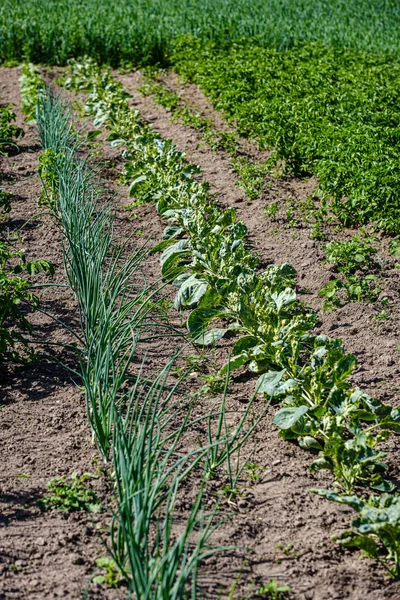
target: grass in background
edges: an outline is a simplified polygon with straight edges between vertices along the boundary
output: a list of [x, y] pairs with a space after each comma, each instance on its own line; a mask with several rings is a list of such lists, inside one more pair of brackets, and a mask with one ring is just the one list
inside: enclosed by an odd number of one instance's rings
[[64, 64], [69, 58], [86, 54], [101, 62], [119, 65], [125, 61], [136, 63], [165, 62], [172, 40], [178, 35], [187, 33], [197, 35], [203, 42], [214, 41], [221, 47], [229, 47], [235, 39], [254, 38], [260, 46], [282, 49], [293, 47], [298, 42], [317, 42], [329, 47], [348, 47], [356, 50], [388, 53], [400, 51], [400, 5], [393, 0], [337, 0], [330, 2], [319, 0], [171, 0], [118, 0], [111, 2], [103, 0], [88, 0], [83, 3], [77, 0], [3, 0], [0, 7], [0, 60], [29, 60], [35, 62]]

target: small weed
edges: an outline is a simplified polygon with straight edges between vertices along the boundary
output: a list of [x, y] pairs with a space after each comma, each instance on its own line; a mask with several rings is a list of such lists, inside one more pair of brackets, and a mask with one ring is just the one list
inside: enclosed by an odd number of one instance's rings
[[291, 542], [286, 546], [280, 545], [276, 545], [275, 548], [281, 550], [284, 555], [289, 558], [297, 560], [298, 559], [298, 555], [294, 550], [294, 546]]
[[102, 569], [103, 573], [104, 574], [95, 576], [92, 581], [95, 583], [103, 585], [104, 584], [110, 587], [115, 588], [119, 587], [123, 580], [120, 575], [119, 571], [113, 559], [106, 557], [101, 557], [96, 560], [96, 565]]
[[231, 165], [235, 172], [240, 176], [241, 180], [236, 182], [235, 181], [235, 186], [242, 188], [249, 200], [256, 200], [264, 192], [267, 187], [266, 177], [269, 173], [269, 163], [255, 163], [247, 158], [239, 157], [231, 159]]
[[22, 479], [27, 479], [31, 477], [29, 474], [25, 473], [19, 473], [15, 474], [15, 477]]
[[279, 583], [274, 579], [270, 579], [267, 585], [262, 586], [255, 592], [254, 596], [263, 597], [267, 600], [280, 600], [284, 598], [288, 593], [290, 591], [290, 587], [286, 585], [277, 584]]
[[247, 473], [248, 478], [255, 483], [260, 482], [262, 478], [262, 474], [264, 470], [264, 467], [256, 463], [249, 463], [251, 462], [247, 463], [244, 469]]
[[51, 495], [43, 497], [39, 504], [41, 508], [50, 509], [55, 509], [65, 511], [77, 511], [100, 512], [102, 508], [100, 501], [93, 490], [87, 488], [85, 484], [89, 480], [98, 478], [94, 474], [86, 473], [80, 476], [74, 471], [70, 477], [70, 483], [66, 476], [52, 479], [47, 485]]
[[218, 494], [221, 498], [225, 499], [228, 504], [232, 505], [236, 505], [238, 500], [243, 497], [246, 491], [246, 487], [237, 485], [236, 480], [233, 485], [229, 483], [224, 484], [218, 492]]
[[270, 205], [266, 205], [264, 209], [264, 215], [271, 218], [274, 222], [276, 220], [276, 216], [278, 212], [279, 208], [279, 206], [277, 202], [271, 202], [271, 204]]
[[365, 275], [356, 275], [356, 271], [365, 271], [366, 269], [378, 266], [373, 257], [377, 251], [372, 245], [373, 239], [367, 238], [362, 240], [355, 235], [349, 242], [329, 242], [325, 247], [327, 261], [335, 266], [337, 270], [343, 275], [342, 279], [336, 279], [331, 281], [321, 288], [318, 295], [326, 298], [324, 306], [324, 310], [331, 310], [342, 305], [342, 303], [348, 301], [352, 302], [369, 301], [373, 302], [377, 300], [380, 290], [379, 286], [372, 285], [372, 282], [376, 281], [376, 276], [371, 274]]
[[314, 223], [311, 228], [310, 237], [310, 239], [320, 241], [326, 241], [327, 237], [320, 223]]
[[384, 310], [377, 314], [372, 316], [372, 319], [376, 321], [382, 321], [389, 320], [391, 319], [385, 310]]
[[183, 374], [188, 371], [191, 373], [196, 372], [201, 372], [205, 370], [206, 357], [200, 355], [191, 355], [182, 357], [182, 360], [187, 364], [180, 367], [176, 367], [170, 374], [176, 377], [180, 377]]
[[210, 374], [200, 376], [200, 379], [205, 382], [205, 385], [201, 388], [201, 392], [209, 395], [214, 396], [223, 392], [225, 388], [226, 382], [226, 375], [216, 372], [218, 373], [208, 373]]

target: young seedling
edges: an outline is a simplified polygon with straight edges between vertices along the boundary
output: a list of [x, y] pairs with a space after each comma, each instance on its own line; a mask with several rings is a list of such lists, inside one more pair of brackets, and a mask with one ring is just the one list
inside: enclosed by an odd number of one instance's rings
[[58, 478], [53, 478], [47, 485], [51, 495], [43, 497], [39, 504], [42, 508], [49, 509], [54, 509], [64, 511], [84, 511], [97, 513], [103, 509], [100, 501], [94, 491], [87, 487], [87, 482], [98, 477], [87, 472], [80, 476], [75, 472], [68, 478], [65, 476]]

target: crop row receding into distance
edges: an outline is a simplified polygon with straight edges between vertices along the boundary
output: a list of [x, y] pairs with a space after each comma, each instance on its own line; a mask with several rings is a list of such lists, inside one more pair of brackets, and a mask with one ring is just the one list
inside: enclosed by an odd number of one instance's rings
[[[351, 389], [348, 379], [356, 363], [354, 356], [345, 354], [340, 341], [311, 333], [318, 317], [296, 300], [294, 272], [290, 265], [271, 266], [263, 273], [256, 273], [257, 262], [245, 244], [246, 227], [235, 219], [235, 210], [219, 210], [208, 193], [206, 184], [198, 182], [193, 176], [199, 170], [185, 161], [169, 140], [162, 140], [155, 131], [141, 121], [138, 113], [129, 109], [128, 96], [107, 71], [89, 61], [72, 63], [72, 74], [64, 81], [67, 88], [90, 92], [85, 111], [94, 117], [95, 128], [106, 124], [112, 145], [122, 147], [126, 162], [122, 179], [129, 184], [136, 203], [156, 201], [159, 214], [169, 220], [162, 243], [156, 248], [162, 252], [161, 265], [163, 277], [179, 288], [174, 307], [192, 309], [187, 320], [189, 335], [200, 344], [216, 343], [230, 329], [239, 337], [234, 344], [231, 358], [223, 372], [247, 365], [252, 372], [261, 374], [256, 383], [256, 392], [281, 405], [273, 419], [284, 438], [295, 440], [306, 450], [318, 450], [319, 454], [310, 467], [314, 470], [327, 469], [333, 473], [336, 491], [314, 490], [325, 498], [350, 505], [359, 514], [352, 522], [352, 529], [341, 538], [342, 543], [358, 547], [382, 562], [393, 577], [399, 572], [399, 552], [400, 496], [391, 480], [385, 478], [388, 469], [379, 445], [400, 428], [400, 409], [392, 409], [357, 389]], [[207, 328], [214, 319], [224, 320], [225, 326], [212, 329]], [[367, 487], [383, 493], [364, 497]]]
[[[133, 369], [132, 360], [144, 334], [166, 325], [155, 323], [149, 315], [149, 298], [155, 295], [162, 283], [146, 286], [141, 275], [141, 266], [148, 252], [144, 245], [128, 258], [126, 246], [115, 245], [113, 233], [113, 212], [87, 162], [79, 157], [79, 142], [71, 123], [71, 114], [59, 99], [46, 89], [34, 69], [24, 68], [23, 89], [23, 105], [32, 106], [33, 96], [38, 97], [36, 114], [43, 151], [40, 156], [40, 173], [44, 188], [41, 201], [46, 204], [59, 224], [65, 237], [64, 257], [67, 279], [75, 295], [80, 317], [81, 331], [74, 333], [80, 365], [80, 375], [85, 393], [87, 412], [97, 447], [106, 462], [110, 462], [116, 498], [110, 532], [111, 538], [106, 543], [112, 559], [107, 568], [116, 571], [116, 581], [123, 580], [136, 598], [154, 600], [197, 597], [199, 565], [204, 559], [229, 548], [210, 546], [210, 538], [222, 519], [218, 516], [219, 496], [209, 492], [208, 482], [225, 474], [234, 486], [239, 471], [231, 462], [269, 408], [266, 404], [256, 419], [251, 416], [252, 400], [239, 415], [239, 422], [233, 429], [228, 425], [224, 393], [219, 407], [211, 413], [194, 418], [191, 413], [196, 398], [184, 391], [185, 374], [173, 385], [169, 377], [175, 359], [174, 355], [156, 377], [148, 373], [145, 359], [139, 372]], [[177, 501], [190, 485], [193, 503], [183, 523], [180, 509], [176, 508]], [[184, 438], [195, 427], [198, 446], [190, 450], [182, 450]], [[199, 440], [197, 426], [204, 422], [204, 439]]]

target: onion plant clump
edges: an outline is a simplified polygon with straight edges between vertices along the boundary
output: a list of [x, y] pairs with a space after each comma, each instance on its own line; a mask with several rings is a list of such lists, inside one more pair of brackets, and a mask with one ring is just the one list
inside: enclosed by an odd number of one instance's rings
[[37, 115], [39, 131], [48, 159], [44, 164], [48, 172], [44, 180], [53, 184], [45, 189], [56, 217], [60, 220], [66, 241], [65, 252], [65, 268], [70, 285], [77, 299], [82, 331], [83, 351], [81, 358], [82, 376], [85, 388], [88, 413], [98, 446], [104, 458], [108, 460], [113, 426], [112, 412], [118, 400], [119, 391], [127, 376], [127, 370], [135, 350], [139, 329], [146, 314], [145, 306], [149, 291], [144, 284], [138, 288], [136, 281], [147, 250], [140, 248], [127, 260], [123, 262], [124, 246], [118, 250], [113, 249], [113, 214], [109, 204], [101, 205], [99, 192], [94, 183], [94, 176], [86, 163], [76, 158], [77, 146], [70, 123], [68, 113], [64, 113], [62, 102], [50, 92], [39, 97]]
[[126, 395], [126, 407], [122, 413], [116, 414], [113, 436], [113, 466], [119, 505], [112, 521], [110, 554], [137, 599], [146, 600], [176, 600], [180, 598], [197, 598], [199, 561], [224, 548], [210, 548], [209, 539], [220, 521], [215, 519], [216, 507], [208, 514], [204, 513], [203, 500], [206, 484], [205, 470], [199, 486], [193, 497], [193, 504], [182, 528], [176, 502], [182, 498], [182, 487], [187, 477], [205, 463], [210, 450], [208, 445], [187, 452], [182, 450], [182, 439], [190, 424], [189, 420], [191, 409], [182, 399], [173, 400], [180, 382], [166, 390], [166, 382], [174, 361], [170, 360], [151, 385], [143, 385], [138, 378], [136, 384]]
[[[123, 176], [137, 202], [156, 201], [159, 214], [168, 220], [163, 242], [154, 250], [162, 250], [161, 263], [163, 278], [178, 287], [174, 308], [191, 310], [187, 322], [189, 333], [197, 344], [216, 343], [229, 329], [237, 334], [231, 357], [222, 372], [230, 371], [246, 365], [251, 372], [259, 375], [255, 390], [280, 406], [273, 420], [284, 439], [297, 440], [301, 447], [319, 454], [312, 464], [312, 470], [326, 469], [332, 472], [336, 489], [347, 494], [366, 486], [384, 492], [394, 492], [395, 486], [386, 476], [388, 469], [380, 444], [394, 432], [400, 432], [400, 411], [350, 386], [349, 378], [356, 364], [355, 356], [345, 354], [341, 341], [311, 333], [318, 316], [298, 301], [295, 290], [294, 269], [289, 265], [271, 265], [262, 273], [256, 272], [257, 260], [245, 244], [246, 226], [237, 220], [234, 209], [222, 210], [215, 205], [206, 185], [195, 180], [198, 168], [187, 163], [183, 154], [177, 151], [170, 140], [162, 140], [156, 132], [141, 121], [138, 113], [129, 109], [127, 94], [108, 72], [88, 60], [81, 63], [71, 63], [72, 73], [65, 83], [67, 87], [88, 91], [87, 113], [93, 115], [96, 124], [106, 124], [110, 131], [111, 144], [122, 146], [126, 164]], [[223, 327], [209, 328], [216, 318], [226, 323]]]

